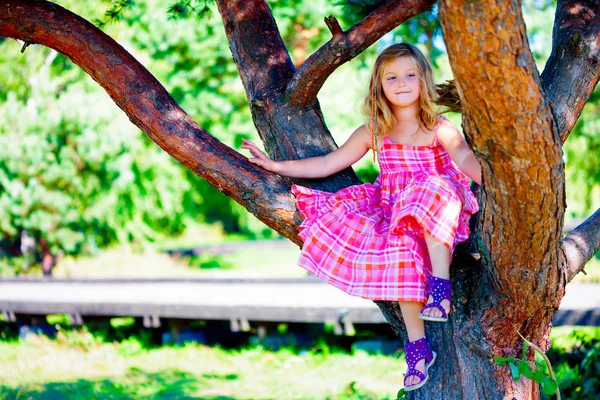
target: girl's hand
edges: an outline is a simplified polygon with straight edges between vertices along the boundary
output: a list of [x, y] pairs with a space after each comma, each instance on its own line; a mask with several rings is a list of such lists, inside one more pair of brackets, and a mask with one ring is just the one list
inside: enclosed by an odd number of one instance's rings
[[252, 142], [245, 139], [242, 139], [243, 144], [240, 148], [249, 150], [253, 157], [247, 160], [252, 163], [256, 164], [265, 169], [272, 172], [277, 172], [277, 162], [272, 160], [259, 149], [256, 144]]

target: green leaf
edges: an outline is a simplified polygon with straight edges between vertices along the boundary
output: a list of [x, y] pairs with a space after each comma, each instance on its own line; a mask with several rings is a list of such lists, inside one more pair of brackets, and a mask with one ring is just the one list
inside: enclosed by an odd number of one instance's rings
[[535, 370], [533, 379], [538, 383], [541, 384], [544, 380], [548, 378], [548, 376], [543, 367], [539, 367]]
[[494, 361], [500, 366], [502, 366], [508, 362], [510, 361], [514, 361], [514, 358], [512, 357], [494, 357]]
[[527, 360], [527, 352], [528, 346], [527, 342], [524, 342], [523, 345], [523, 349], [522, 356], [523, 360]]
[[407, 392], [403, 388], [399, 390], [397, 394], [397, 400], [400, 399], [405, 398], [407, 396]]
[[541, 387], [545, 394], [550, 395], [555, 394], [558, 388], [557, 384], [554, 380], [547, 376], [541, 384]]
[[518, 368], [513, 361], [509, 361], [508, 364], [510, 368], [512, 376], [515, 382], [519, 380], [519, 373]]
[[534, 379], [534, 373], [532, 369], [530, 364], [524, 361], [520, 361], [518, 365], [518, 370], [520, 374], [530, 379]]

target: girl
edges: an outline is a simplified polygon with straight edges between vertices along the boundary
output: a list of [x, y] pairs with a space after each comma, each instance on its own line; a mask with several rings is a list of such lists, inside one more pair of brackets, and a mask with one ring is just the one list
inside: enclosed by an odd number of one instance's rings
[[481, 167], [457, 128], [437, 113], [434, 103], [436, 95], [431, 66], [423, 54], [411, 44], [395, 44], [383, 51], [377, 59], [371, 76], [370, 93], [364, 100], [362, 111], [371, 116], [367, 123], [359, 127], [342, 147], [325, 156], [278, 162], [271, 160], [252, 142], [244, 141], [242, 148], [249, 150], [253, 157], [248, 160], [276, 174], [300, 178], [322, 178], [342, 170], [356, 162], [371, 148], [377, 156], [381, 172], [375, 183], [347, 187], [333, 194], [294, 185], [292, 190], [296, 197], [297, 207], [305, 219], [299, 228], [304, 243], [299, 264], [317, 277], [353, 295], [373, 300], [399, 301], [409, 340], [405, 346], [408, 370], [404, 380], [405, 390], [410, 391], [423, 386], [428, 379], [428, 371], [436, 357], [425, 336], [424, 321], [447, 321], [452, 293], [449, 272], [451, 255], [456, 244], [466, 240], [469, 234], [468, 219], [479, 207], [469, 188], [469, 178], [481, 184]]

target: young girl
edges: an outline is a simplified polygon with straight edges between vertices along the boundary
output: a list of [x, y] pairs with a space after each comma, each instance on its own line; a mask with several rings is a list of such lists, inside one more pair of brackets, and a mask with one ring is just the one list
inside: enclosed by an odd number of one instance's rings
[[359, 127], [342, 147], [324, 156], [298, 160], [275, 162], [262, 153], [254, 143], [245, 140], [242, 148], [249, 150], [253, 156], [250, 161], [280, 175], [302, 178], [321, 178], [342, 170], [359, 160], [371, 148], [377, 156], [381, 172], [375, 183], [347, 187], [333, 194], [294, 185], [292, 190], [296, 197], [297, 207], [305, 219], [299, 228], [304, 243], [299, 264], [311, 273], [350, 294], [373, 300], [399, 301], [409, 340], [405, 346], [408, 369], [404, 382], [407, 392], [423, 386], [428, 379], [428, 371], [436, 357], [425, 336], [424, 321], [447, 321], [452, 293], [449, 272], [451, 255], [456, 244], [466, 240], [469, 234], [469, 217], [479, 209], [477, 203], [469, 188], [470, 179], [481, 184], [481, 167], [460, 133], [448, 120], [439, 116], [433, 102], [436, 96], [431, 66], [423, 54], [411, 44], [395, 44], [383, 51], [376, 60], [370, 83], [370, 93], [364, 101], [363, 109], [370, 118], [366, 124]]

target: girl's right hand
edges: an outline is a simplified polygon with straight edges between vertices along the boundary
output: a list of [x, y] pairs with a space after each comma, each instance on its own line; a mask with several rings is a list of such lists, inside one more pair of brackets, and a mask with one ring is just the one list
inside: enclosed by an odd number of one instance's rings
[[242, 139], [243, 144], [240, 148], [249, 150], [253, 157], [247, 159], [252, 163], [256, 164], [269, 171], [273, 172], [277, 172], [277, 162], [272, 160], [259, 149], [256, 144], [246, 139]]

